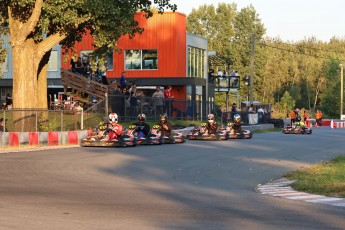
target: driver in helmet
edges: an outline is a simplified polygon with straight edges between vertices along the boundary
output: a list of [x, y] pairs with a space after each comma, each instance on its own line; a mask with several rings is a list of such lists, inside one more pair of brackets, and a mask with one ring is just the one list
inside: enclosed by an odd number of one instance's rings
[[235, 114], [234, 117], [234, 123], [232, 125], [232, 127], [231, 127], [235, 134], [236, 133], [240, 133], [242, 132], [241, 123], [241, 118], [239, 114]]
[[171, 123], [167, 120], [167, 115], [165, 114], [161, 115], [160, 114], [160, 118], [159, 122], [161, 126], [161, 130], [162, 136], [165, 136], [170, 137], [172, 132], [172, 127]]
[[137, 122], [133, 124], [136, 125], [136, 129], [135, 130], [137, 133], [137, 137], [140, 138], [146, 138], [149, 134], [151, 128], [149, 124], [147, 123], [146, 122], [146, 115], [144, 114], [139, 114], [137, 117]]
[[107, 140], [111, 140], [109, 141], [116, 139], [116, 140], [119, 138], [123, 131], [123, 128], [121, 124], [118, 124], [118, 115], [115, 113], [110, 113], [108, 117], [109, 118], [108, 122], [108, 126], [106, 130], [102, 135], [106, 135], [105, 138]]
[[216, 123], [214, 114], [208, 114], [207, 119], [207, 123], [206, 128], [208, 136], [209, 135], [213, 135], [211, 134], [215, 135], [217, 133], [218, 129], [218, 124]]

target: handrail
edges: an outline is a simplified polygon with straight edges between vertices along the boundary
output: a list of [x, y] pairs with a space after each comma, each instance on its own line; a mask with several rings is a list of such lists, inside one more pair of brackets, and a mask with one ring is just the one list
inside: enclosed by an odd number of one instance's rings
[[92, 96], [96, 96], [99, 99], [104, 99], [107, 92], [108, 94], [110, 89], [109, 89], [108, 85], [105, 85], [93, 80], [89, 79], [84, 76], [77, 74], [76, 74], [69, 70], [63, 69], [61, 69], [61, 78], [62, 84], [65, 88], [69, 87], [78, 91], [79, 92], [85, 93]]

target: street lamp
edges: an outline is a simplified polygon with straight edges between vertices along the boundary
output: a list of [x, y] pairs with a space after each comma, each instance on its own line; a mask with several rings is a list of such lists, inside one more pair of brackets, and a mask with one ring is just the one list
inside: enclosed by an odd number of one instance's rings
[[340, 103], [340, 119], [342, 119], [343, 107], [343, 64], [338, 65], [340, 66], [341, 72], [340, 76], [341, 80], [341, 88]]

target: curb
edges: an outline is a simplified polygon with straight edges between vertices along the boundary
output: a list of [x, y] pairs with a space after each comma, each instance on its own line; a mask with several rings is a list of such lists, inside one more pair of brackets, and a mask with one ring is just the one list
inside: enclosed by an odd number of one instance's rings
[[268, 195], [276, 197], [286, 198], [286, 199], [303, 201], [313, 203], [329, 205], [343, 207], [345, 207], [345, 198], [327, 197], [328, 196], [310, 194], [305, 192], [294, 191], [290, 185], [295, 181], [288, 180], [285, 178], [281, 178], [276, 180], [271, 181], [263, 185], [259, 184], [255, 187], [256, 192], [260, 193], [264, 195]]

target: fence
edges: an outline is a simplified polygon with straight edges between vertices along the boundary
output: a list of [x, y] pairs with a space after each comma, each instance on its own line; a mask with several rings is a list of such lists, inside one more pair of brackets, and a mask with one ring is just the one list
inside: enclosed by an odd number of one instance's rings
[[[132, 122], [137, 120], [137, 115], [141, 113], [145, 114], [148, 121], [158, 121], [159, 117], [162, 113], [166, 113], [171, 120], [179, 120], [206, 121], [208, 113], [214, 113], [217, 121], [223, 124], [233, 121], [233, 117], [234, 113], [228, 112], [222, 112], [215, 106], [213, 101], [170, 100], [158, 99], [147, 97], [130, 98], [127, 96], [119, 95], [117, 96], [106, 96], [105, 99], [93, 104], [84, 105], [84, 109], [80, 111], [73, 110], [73, 108], [65, 109], [43, 110], [36, 110], [22, 109], [2, 110], [2, 118], [6, 119], [5, 126], [9, 131], [20, 132], [38, 132], [57, 131], [61, 132], [66, 131], [89, 129], [94, 127], [96, 118], [101, 121], [111, 112], [116, 112], [120, 118], [120, 122]], [[268, 123], [270, 120], [270, 113], [265, 114], [261, 113], [235, 112], [241, 115], [241, 120], [243, 125], [248, 125]], [[136, 101], [129, 102], [131, 99]]]

